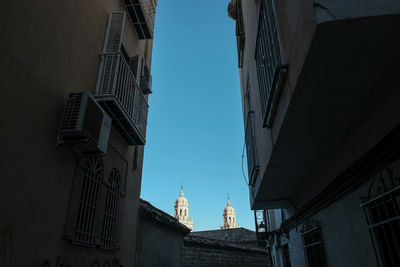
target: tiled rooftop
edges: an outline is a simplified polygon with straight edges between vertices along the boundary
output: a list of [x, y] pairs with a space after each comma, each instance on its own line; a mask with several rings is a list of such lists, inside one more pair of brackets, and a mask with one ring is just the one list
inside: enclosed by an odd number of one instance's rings
[[199, 237], [212, 239], [222, 241], [237, 243], [245, 244], [252, 243], [256, 243], [257, 241], [256, 233], [255, 232], [245, 228], [240, 228], [226, 229], [191, 232], [189, 235], [195, 237]]

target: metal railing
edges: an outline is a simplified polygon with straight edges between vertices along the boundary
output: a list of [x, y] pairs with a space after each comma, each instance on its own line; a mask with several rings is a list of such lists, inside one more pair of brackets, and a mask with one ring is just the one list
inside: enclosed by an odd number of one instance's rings
[[114, 97], [129, 122], [134, 125], [143, 139], [145, 139], [148, 107], [147, 101], [144, 95], [141, 91], [137, 83], [134, 75], [128, 63], [121, 52], [113, 52], [111, 53], [102, 53], [96, 95], [98, 97]]

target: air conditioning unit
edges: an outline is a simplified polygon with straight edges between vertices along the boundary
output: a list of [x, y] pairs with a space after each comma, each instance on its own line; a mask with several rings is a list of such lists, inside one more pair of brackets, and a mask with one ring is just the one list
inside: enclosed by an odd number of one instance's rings
[[88, 91], [82, 92], [70, 93], [64, 111], [62, 119], [60, 124], [57, 144], [69, 143], [73, 144], [73, 148], [74, 154], [78, 157], [83, 157], [93, 155], [103, 155], [106, 153], [112, 121], [102, 108]]

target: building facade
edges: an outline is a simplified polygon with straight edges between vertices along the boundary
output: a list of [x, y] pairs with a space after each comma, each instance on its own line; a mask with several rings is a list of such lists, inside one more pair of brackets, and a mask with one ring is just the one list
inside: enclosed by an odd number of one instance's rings
[[187, 227], [191, 230], [193, 230], [194, 225], [192, 217], [189, 217], [189, 203], [187, 199], [185, 197], [183, 191], [183, 187], [181, 187], [180, 195], [179, 196], [176, 201], [174, 206], [175, 212], [175, 218], [181, 223]]
[[136, 266], [141, 267], [162, 266], [177, 267], [181, 266], [181, 255], [183, 252], [183, 239], [191, 230], [180, 223], [179, 223], [177, 219], [151, 205], [149, 202], [142, 200], [139, 211], [139, 223], [138, 240], [139, 246], [137, 246], [136, 255]]
[[156, 0], [124, 1], [34, 1], [2, 2], [1, 30], [2, 41], [0, 47], [3, 57], [0, 63], [0, 73], [3, 83], [1, 140], [3, 153], [1, 157], [2, 177], [0, 184], [1, 205], [0, 232], [2, 243], [0, 251], [0, 266], [112, 266], [134, 266], [137, 243], [138, 215], [144, 147], [146, 135], [148, 97], [151, 92], [151, 59]]
[[400, 91], [398, 87], [396, 62], [400, 59], [400, 36], [396, 33], [400, 20], [400, 2], [391, 0], [376, 1], [268, 0], [251, 1], [231, 0], [228, 9], [229, 16], [235, 20], [239, 71], [248, 168], [248, 180], [251, 209], [255, 210], [255, 217], [258, 236], [272, 252], [274, 266], [400, 266], [400, 243], [396, 237], [400, 232], [399, 171], [400, 149], [400, 118], [393, 114], [400, 114]]
[[[253, 246], [244, 245], [240, 243], [221, 240], [197, 236], [192, 233], [184, 237], [181, 258], [181, 267], [202, 267], [227, 266], [237, 267], [241, 266], [254, 267], [270, 267], [265, 249]], [[219, 232], [224, 231], [230, 231], [228, 230], [215, 230]]]
[[237, 223], [236, 219], [236, 215], [235, 210], [231, 205], [231, 203], [229, 197], [228, 198], [227, 206], [225, 207], [223, 212], [224, 224], [220, 226], [220, 229], [227, 229], [238, 228], [240, 227], [239, 223]]

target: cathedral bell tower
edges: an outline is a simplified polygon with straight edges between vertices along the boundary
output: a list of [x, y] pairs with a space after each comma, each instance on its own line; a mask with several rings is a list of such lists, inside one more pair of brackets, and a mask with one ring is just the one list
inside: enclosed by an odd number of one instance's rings
[[189, 217], [189, 205], [188, 200], [184, 197], [183, 188], [182, 186], [181, 188], [180, 194], [179, 196], [175, 203], [175, 218], [181, 223], [187, 227], [191, 230], [193, 230], [193, 219]]
[[234, 208], [231, 205], [231, 203], [228, 195], [228, 200], [227, 205], [224, 210], [223, 214], [224, 222], [223, 226], [220, 227], [220, 229], [225, 229], [238, 228], [241, 226], [237, 223], [236, 222], [236, 216]]

